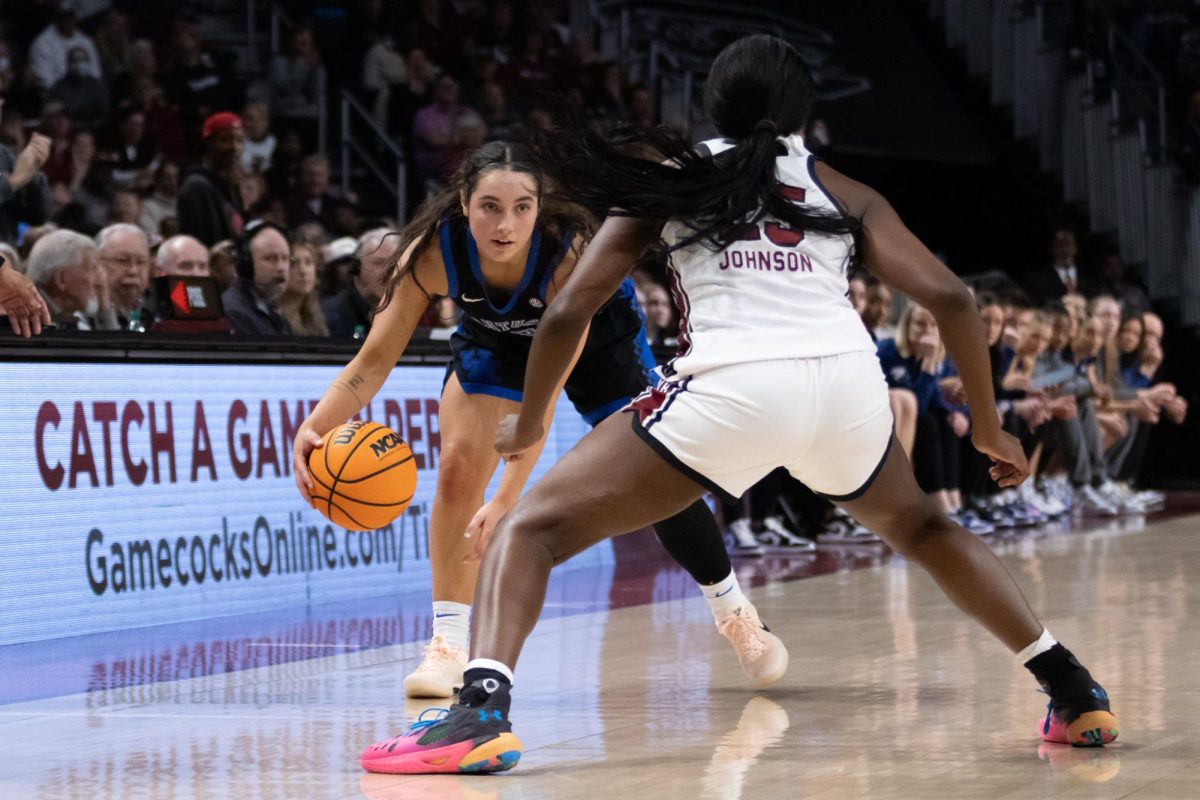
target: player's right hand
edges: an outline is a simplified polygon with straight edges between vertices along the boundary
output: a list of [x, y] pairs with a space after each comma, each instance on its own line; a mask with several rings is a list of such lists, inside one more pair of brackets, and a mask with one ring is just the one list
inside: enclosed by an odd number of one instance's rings
[[313, 479], [308, 468], [308, 459], [313, 450], [323, 446], [323, 438], [305, 424], [296, 433], [293, 443], [293, 476], [300, 494], [309, 505], [313, 504], [311, 493], [313, 486]]
[[1030, 470], [1027, 458], [1018, 439], [1005, 432], [997, 430], [993, 435], [976, 435], [973, 439], [973, 444], [978, 451], [989, 457], [993, 464], [989, 471], [990, 476], [1002, 489], [1018, 486], [1028, 477]]
[[467, 527], [465, 537], [472, 540], [471, 552], [464, 558], [464, 563], [477, 563], [481, 561], [495, 528], [500, 520], [511, 508], [514, 503], [498, 498], [494, 498], [478, 510]]

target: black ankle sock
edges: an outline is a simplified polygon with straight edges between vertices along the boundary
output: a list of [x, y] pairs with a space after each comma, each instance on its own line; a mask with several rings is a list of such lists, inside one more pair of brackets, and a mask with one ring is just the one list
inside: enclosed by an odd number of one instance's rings
[[511, 688], [511, 683], [507, 677], [499, 671], [487, 668], [475, 668], [464, 671], [463, 687], [459, 695], [459, 704], [471, 707], [480, 706], [487, 702], [491, 694], [502, 685]]
[[1029, 660], [1024, 665], [1044, 688], [1053, 695], [1056, 689], [1062, 686], [1067, 679], [1076, 671], [1083, 668], [1079, 662], [1072, 653], [1060, 644], [1056, 643], [1053, 647]]

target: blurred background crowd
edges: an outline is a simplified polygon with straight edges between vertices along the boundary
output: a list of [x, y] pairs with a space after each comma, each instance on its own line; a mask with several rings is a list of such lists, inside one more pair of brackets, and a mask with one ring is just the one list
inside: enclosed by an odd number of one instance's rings
[[[113, 0], [29, 0], [0, 8], [0, 256], [37, 286], [59, 328], [92, 331], [164, 329], [151, 281], [158, 276], [213, 278], [232, 334], [362, 339], [368, 333], [403, 212], [414, 209], [481, 143], [506, 137], [515, 125], [552, 127], [559, 104], [569, 98], [603, 129], [623, 122], [644, 129], [664, 121], [653, 81], [631, 80], [619, 62], [600, 58], [596, 36], [572, 24], [567, 2], [300, 0], [270, 4], [281, 26], [271, 52], [256, 65], [239, 61], [245, 50], [225, 47], [220, 19], [244, 19], [246, 3]], [[850, 299], [877, 340], [884, 373], [892, 387], [898, 432], [922, 486], [976, 532], [1037, 522], [1072, 509], [1106, 515], [1144, 511], [1162, 498], [1136, 488], [1154, 426], [1182, 424], [1188, 413], [1187, 393], [1163, 378], [1168, 338], [1137, 269], [1127, 269], [1112, 234], [1070, 221], [997, 278], [979, 282], [979, 310], [987, 325], [999, 414], [1030, 449], [1039, 477], [1020, 492], [996, 493], [969, 442], [970, 424], [953, 364], [946, 357], [932, 316], [864, 276], [852, 282]], [[1185, 0], [1058, 2], [1071, 13], [1060, 44], [1064, 71], [1113, 69], [1109, 24], [1115, 24], [1167, 84], [1172, 153], [1184, 179], [1200, 184], [1200, 4]], [[869, 538], [854, 522], [774, 476], [742, 504], [725, 510], [734, 546], [750, 556], [765, 548], [804, 549], [814, 537]], [[364, 117], [400, 154], [399, 204], [332, 158], [329, 129], [335, 88], [358, 98]], [[678, 335], [678, 315], [661, 271], [636, 275], [650, 342], [672, 348]], [[435, 297], [421, 325], [428, 335], [445, 338], [458, 323], [455, 304]], [[810, 146], [838, 165], [837, 124], [819, 115], [807, 132]]]

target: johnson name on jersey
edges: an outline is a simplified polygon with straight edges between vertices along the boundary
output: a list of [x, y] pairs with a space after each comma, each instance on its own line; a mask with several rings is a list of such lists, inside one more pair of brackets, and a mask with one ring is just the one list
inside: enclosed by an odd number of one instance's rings
[[[742, 238], [717, 253], [699, 242], [672, 252], [667, 271], [680, 317], [679, 353], [667, 368], [668, 374], [693, 374], [719, 366], [765, 360], [820, 357], [858, 351], [874, 351], [874, 344], [848, 299], [848, 272], [854, 245], [850, 235], [807, 234], [768, 216], [756, 225], [747, 225]], [[787, 198], [812, 208], [841, 214], [834, 198], [825, 189], [816, 175], [814, 156], [806, 150], [800, 135], [779, 138], [781, 147], [776, 170]], [[663, 236], [668, 246], [685, 238], [689, 229], [678, 219], [665, 225]], [[736, 145], [730, 140], [712, 140], [698, 145], [699, 150], [715, 158]]]

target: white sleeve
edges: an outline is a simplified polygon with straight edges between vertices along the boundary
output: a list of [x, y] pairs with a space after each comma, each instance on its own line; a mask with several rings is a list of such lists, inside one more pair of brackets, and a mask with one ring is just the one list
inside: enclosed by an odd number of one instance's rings
[[49, 89], [61, 76], [57, 63], [55, 43], [44, 33], [32, 43], [29, 54], [29, 66], [39, 84], [45, 89]]

